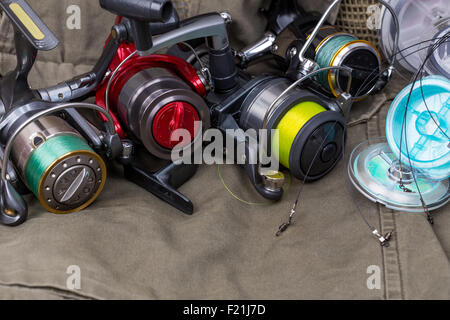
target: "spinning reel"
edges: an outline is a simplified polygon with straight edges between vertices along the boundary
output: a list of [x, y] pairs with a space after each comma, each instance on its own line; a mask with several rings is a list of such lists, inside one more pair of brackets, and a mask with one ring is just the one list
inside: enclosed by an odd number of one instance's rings
[[277, 161], [290, 171], [296, 178], [311, 181], [320, 179], [332, 170], [342, 156], [346, 131], [345, 119], [337, 102], [309, 91], [292, 86], [291, 81], [285, 78], [274, 76], [261, 76], [251, 79], [240, 76], [240, 87], [226, 96], [209, 95], [206, 100], [210, 106], [214, 123], [220, 129], [227, 134], [232, 130], [237, 133], [240, 129], [269, 130], [276, 129], [275, 137], [270, 136], [263, 140], [255, 141], [249, 136], [239, 134], [235, 137], [236, 143], [245, 145], [246, 153], [246, 160], [245, 169], [253, 185], [260, 194], [269, 200], [279, 200], [283, 194], [282, 187], [285, 178], [282, 173], [278, 171], [266, 170], [258, 157], [262, 144], [270, 151]]
[[[374, 45], [358, 38], [351, 34], [341, 32], [334, 26], [324, 24], [332, 9], [338, 4], [340, 0], [335, 0], [328, 8], [326, 12], [321, 16], [313, 12], [308, 13], [298, 6], [296, 0], [283, 1], [273, 0], [268, 11], [273, 16], [278, 17], [269, 19], [265, 36], [255, 44], [245, 48], [237, 53], [243, 66], [264, 55], [272, 54], [284, 69], [288, 77], [294, 80], [299, 79], [315, 70], [328, 67], [348, 67], [352, 69], [352, 81], [349, 93], [357, 100], [361, 99], [372, 93], [376, 93], [386, 85], [390, 78], [393, 70], [392, 66], [381, 74], [381, 57]], [[313, 90], [319, 90], [332, 97], [338, 97], [345, 91], [349, 79], [347, 74], [338, 68], [334, 68], [317, 74], [317, 82], [309, 81], [308, 86]]]
[[[114, 117], [116, 131], [122, 139], [127, 139], [127, 153], [121, 160], [125, 169], [125, 177], [187, 214], [193, 214], [193, 203], [176, 189], [194, 175], [198, 165], [172, 162], [172, 153], [176, 150], [178, 154], [190, 156], [201, 144], [195, 143], [200, 140], [203, 133], [210, 125], [210, 117], [209, 110], [203, 98], [212, 86], [216, 92], [226, 91], [235, 86], [236, 71], [228, 41], [226, 26], [230, 19], [228, 14], [207, 14], [189, 19], [173, 25], [167, 15], [168, 25], [163, 21], [167, 8], [160, 11], [163, 24], [159, 26], [165, 32], [147, 43], [141, 31], [154, 30], [146, 24], [129, 25], [119, 17], [114, 27], [115, 37], [125, 39], [117, 49], [109, 66], [110, 73], [96, 90], [97, 104], [101, 106]], [[207, 75], [197, 71], [184, 60], [170, 55], [152, 54], [162, 49], [195, 38], [206, 38], [211, 68]], [[138, 1], [114, 1], [100, 0], [102, 7], [116, 14], [124, 15], [132, 21], [152, 22], [152, 14], [145, 19], [142, 14], [146, 2]], [[151, 173], [144, 163], [137, 160], [142, 146], [152, 156], [166, 161], [163, 167], [155, 173]], [[174, 138], [174, 133], [181, 129], [188, 132], [190, 137], [188, 141]], [[169, 1], [154, 1], [162, 6], [168, 6]], [[119, 33], [133, 34], [131, 38]]]
[[[27, 205], [21, 195], [29, 190], [35, 195], [46, 210], [53, 213], [69, 213], [82, 210], [97, 198], [104, 186], [106, 179], [106, 165], [98, 151], [112, 158], [117, 152], [113, 146], [115, 135], [112, 118], [98, 106], [82, 103], [52, 103], [44, 101], [37, 91], [31, 90], [27, 79], [36, 57], [38, 50], [50, 50], [57, 46], [58, 40], [39, 18], [25, 1], [0, 1], [0, 5], [3, 10], [14, 23], [17, 67], [12, 71], [0, 78], [0, 103], [1, 109], [0, 138], [2, 162], [1, 174], [0, 223], [7, 225], [17, 225], [25, 221], [28, 215]], [[105, 132], [99, 132], [78, 113], [77, 108], [92, 109], [104, 113], [109, 121]]]

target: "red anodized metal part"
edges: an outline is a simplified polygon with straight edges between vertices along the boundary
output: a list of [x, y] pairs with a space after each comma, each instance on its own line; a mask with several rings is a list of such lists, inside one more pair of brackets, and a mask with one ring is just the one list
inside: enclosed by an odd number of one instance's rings
[[[207, 92], [205, 87], [198, 75], [194, 67], [182, 59], [177, 57], [163, 54], [155, 54], [144, 57], [136, 55], [131, 58], [121, 66], [111, 83], [109, 97], [110, 112], [113, 118], [115, 125], [115, 130], [121, 138], [126, 138], [126, 133], [114, 112], [118, 98], [123, 87], [131, 77], [142, 70], [154, 67], [164, 68], [172, 72], [178, 76], [191, 86], [194, 91], [201, 96], [205, 96]], [[175, 145], [170, 141], [169, 128], [164, 128], [163, 123], [167, 122], [169, 113], [175, 118], [171, 120], [175, 121], [180, 127], [188, 130], [191, 134], [195, 134], [195, 129], [191, 122], [200, 120], [198, 114], [194, 107], [186, 103], [182, 102], [176, 109], [171, 103], [160, 110], [155, 118], [155, 123], [153, 127], [153, 133], [155, 138], [158, 143], [167, 148], [171, 148]], [[124, 43], [120, 45], [110, 65], [109, 70], [114, 71], [120, 63], [136, 50], [134, 43]], [[106, 77], [102, 83], [97, 89], [96, 96], [96, 103], [101, 107], [106, 109], [105, 97], [107, 85], [110, 77]], [[184, 121], [176, 120], [175, 117], [180, 117], [180, 106], [183, 106]], [[103, 114], [99, 114], [103, 121], [107, 121]], [[115, 21], [120, 23], [120, 17]]]
[[173, 102], [163, 107], [156, 115], [153, 121], [153, 125], [152, 129], [153, 135], [158, 144], [168, 149], [171, 149], [180, 143], [179, 147], [183, 147], [191, 142], [189, 141], [179, 141], [182, 139], [174, 140], [171, 133], [178, 129], [184, 129], [188, 131], [191, 137], [194, 137], [197, 130], [196, 124], [199, 120], [199, 116], [197, 110], [191, 105], [189, 103], [176, 101], [178, 102]]

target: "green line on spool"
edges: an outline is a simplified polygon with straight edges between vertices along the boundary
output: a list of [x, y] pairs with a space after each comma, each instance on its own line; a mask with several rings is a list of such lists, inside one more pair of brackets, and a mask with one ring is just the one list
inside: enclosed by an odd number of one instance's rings
[[[331, 65], [332, 60], [338, 51], [349, 42], [356, 40], [356, 38], [352, 36], [348, 35], [338, 35], [328, 41], [321, 47], [317, 53], [316, 60], [320, 68], [332, 66]], [[328, 77], [329, 71], [325, 71], [319, 73], [318, 77], [320, 82], [326, 89], [331, 90], [328, 81]]]
[[48, 139], [33, 152], [26, 166], [25, 173], [25, 179], [27, 184], [36, 197], [39, 197], [39, 184], [44, 174], [55, 161], [64, 156], [70, 153], [82, 150], [93, 151], [89, 146], [82, 138], [72, 135], [61, 135]]
[[309, 120], [318, 114], [327, 110], [317, 103], [310, 101], [305, 101], [296, 105], [289, 110], [278, 123], [276, 132], [274, 136], [272, 152], [276, 155], [280, 163], [287, 168], [289, 167], [290, 152], [295, 139], [299, 132]]

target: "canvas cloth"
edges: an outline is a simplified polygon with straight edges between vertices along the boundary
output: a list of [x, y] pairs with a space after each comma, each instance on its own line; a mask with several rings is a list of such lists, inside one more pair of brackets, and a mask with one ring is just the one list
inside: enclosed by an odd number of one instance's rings
[[[195, 214], [187, 217], [137, 186], [123, 179], [119, 168], [109, 166], [109, 177], [104, 190], [98, 199], [83, 212], [64, 216], [46, 213], [34, 197], [28, 197], [30, 214], [28, 222], [13, 228], [0, 225], [0, 299], [64, 299], [386, 299], [449, 299], [450, 275], [448, 255], [450, 251], [450, 206], [434, 212], [435, 225], [431, 226], [422, 213], [394, 212], [367, 200], [349, 184], [346, 165], [351, 150], [365, 139], [384, 135], [383, 124], [390, 101], [404, 84], [395, 79], [384, 93], [355, 104], [351, 118], [357, 123], [349, 128], [345, 159], [324, 179], [305, 185], [294, 224], [279, 239], [274, 236], [278, 226], [286, 219], [300, 183], [294, 179], [281, 202], [263, 206], [249, 206], [237, 201], [227, 192], [218, 177], [217, 167], [203, 165], [192, 179], [179, 189], [195, 203]], [[97, 1], [79, 0], [29, 0], [31, 4], [60, 39], [61, 45], [53, 51], [39, 54], [37, 63], [31, 75], [31, 83], [35, 88], [51, 85], [80, 73], [89, 71], [100, 54], [114, 17], [99, 8]], [[178, 2], [186, 15], [225, 9], [232, 14], [234, 22], [230, 29], [233, 45], [238, 48], [258, 38], [264, 30], [264, 20], [255, 14], [262, 1], [256, 0], [195, 0]], [[228, 165], [220, 168], [223, 177], [231, 190], [248, 201], [261, 202], [241, 167]], [[15, 65], [11, 39], [12, 31], [7, 19], [3, 17], [0, 26], [0, 72], [5, 73]], [[370, 222], [382, 232], [395, 230], [390, 248], [382, 248], [360, 218], [352, 201], [352, 195]], [[70, 30], [66, 27], [67, 7], [75, 4], [81, 8], [81, 30]], [[81, 290], [72, 290], [67, 287], [67, 268], [73, 264], [81, 269]], [[380, 271], [380, 288], [369, 289], [366, 282], [377, 267]], [[327, 1], [309, 0], [302, 2], [321, 10]], [[378, 107], [374, 116], [365, 117]]]

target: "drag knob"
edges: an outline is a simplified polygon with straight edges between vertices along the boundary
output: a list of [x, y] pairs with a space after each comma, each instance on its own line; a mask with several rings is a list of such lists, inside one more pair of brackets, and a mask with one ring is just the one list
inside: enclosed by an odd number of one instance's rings
[[[165, 106], [156, 114], [153, 123], [153, 136], [158, 144], [167, 149], [172, 149], [181, 142], [183, 146], [188, 144], [192, 141], [196, 134], [196, 124], [199, 120], [199, 116], [198, 113], [194, 107], [188, 103], [176, 101]], [[189, 133], [190, 138], [187, 142], [181, 139], [174, 139], [173, 133], [180, 129], [184, 129]]]

